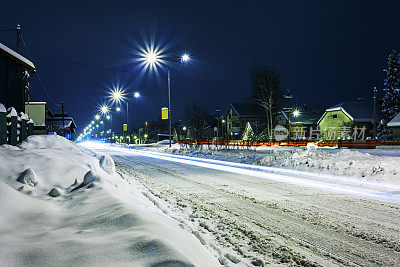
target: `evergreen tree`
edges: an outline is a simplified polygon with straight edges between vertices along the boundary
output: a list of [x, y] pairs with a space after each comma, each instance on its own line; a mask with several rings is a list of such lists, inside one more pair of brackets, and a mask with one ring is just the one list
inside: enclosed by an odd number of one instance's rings
[[389, 56], [387, 66], [384, 70], [386, 77], [384, 81], [384, 96], [381, 101], [382, 105], [382, 119], [378, 126], [378, 138], [382, 140], [387, 140], [392, 139], [392, 134], [391, 130], [387, 127], [387, 123], [395, 117], [400, 111], [400, 57], [399, 53], [394, 49]]

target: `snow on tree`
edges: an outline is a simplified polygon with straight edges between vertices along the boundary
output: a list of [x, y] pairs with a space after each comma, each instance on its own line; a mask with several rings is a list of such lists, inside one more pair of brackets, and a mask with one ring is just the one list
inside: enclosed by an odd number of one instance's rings
[[378, 138], [382, 140], [389, 140], [393, 138], [391, 129], [388, 128], [387, 123], [395, 117], [400, 111], [400, 54], [394, 49], [389, 56], [387, 66], [384, 70], [386, 77], [384, 81], [384, 90], [383, 88], [384, 96], [382, 99], [382, 119], [378, 126]]

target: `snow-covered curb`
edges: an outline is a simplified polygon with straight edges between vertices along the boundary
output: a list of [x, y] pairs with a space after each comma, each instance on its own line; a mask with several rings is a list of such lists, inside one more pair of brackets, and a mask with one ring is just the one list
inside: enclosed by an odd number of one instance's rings
[[169, 263], [192, 264], [199, 266], [212, 266], [219, 263], [189, 231], [181, 228], [177, 222], [161, 212], [155, 205], [146, 198], [138, 188], [116, 173], [113, 160], [109, 156], [93, 154], [59, 136], [31, 136], [18, 147], [4, 145], [0, 147], [0, 266], [29, 265], [43, 266], [112, 265], [153, 265]]

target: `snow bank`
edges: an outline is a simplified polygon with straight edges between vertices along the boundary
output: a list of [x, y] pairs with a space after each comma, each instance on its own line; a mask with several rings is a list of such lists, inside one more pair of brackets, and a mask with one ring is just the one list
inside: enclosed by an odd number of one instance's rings
[[34, 135], [30, 136], [18, 146], [21, 148], [28, 149], [30, 150], [37, 149], [50, 149], [73, 150], [81, 150], [81, 148], [72, 142], [58, 135]]
[[368, 179], [385, 182], [400, 183], [400, 148], [396, 147], [373, 149], [362, 149], [358, 150], [354, 149], [328, 149], [312, 147], [279, 147], [279, 146], [244, 149], [218, 150], [213, 147], [204, 146], [199, 150], [180, 147], [177, 143], [170, 149], [165, 146], [161, 146], [157, 144], [152, 145], [142, 146], [139, 148], [148, 150], [189, 156], [200, 157], [243, 163], [277, 167], [337, 175]]
[[180, 228], [177, 222], [165, 214], [144, 196], [136, 186], [116, 173], [113, 159], [104, 155], [94, 155], [62, 137], [52, 136], [31, 136], [17, 148], [12, 150], [10, 146], [0, 146], [0, 266], [28, 265], [43, 266], [113, 265], [152, 266], [175, 263], [180, 266], [192, 265], [199, 266], [215, 266], [219, 263], [188, 230]]

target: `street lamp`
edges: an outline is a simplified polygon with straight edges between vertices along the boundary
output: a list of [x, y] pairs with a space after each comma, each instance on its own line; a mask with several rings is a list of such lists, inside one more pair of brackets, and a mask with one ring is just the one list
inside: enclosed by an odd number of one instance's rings
[[95, 117], [96, 120], [100, 120], [100, 115], [96, 114]]
[[190, 58], [189, 54], [185, 53], [181, 55], [181, 59], [180, 57], [182, 63], [187, 62], [191, 59]]
[[109, 107], [105, 104], [104, 104], [100, 106], [100, 111], [102, 115], [108, 114], [109, 112]]
[[[156, 50], [152, 46], [151, 48], [147, 48], [147, 51], [142, 49], [142, 51], [138, 54], [142, 57], [138, 60], [143, 61], [145, 64], [146, 68], [155, 69], [158, 67], [156, 66], [161, 66], [165, 65], [165, 66], [167, 70], [168, 88], [168, 105], [169, 105], [168, 109], [169, 117], [168, 115], [169, 123], [169, 147], [171, 147], [172, 139], [172, 132], [171, 127], [172, 129], [171, 107], [171, 88], [170, 81], [171, 79], [170, 74], [170, 70], [167, 64], [166, 60], [163, 59], [164, 55], [162, 55], [162, 50], [156, 48]], [[185, 63], [189, 61], [190, 57], [188, 53], [185, 53], [180, 56], [180, 59], [181, 63]]]
[[293, 117], [297, 118], [298, 117], [299, 117], [301, 113], [300, 114], [300, 110], [297, 109], [293, 110], [293, 114], [292, 112]]
[[122, 111], [121, 110], [120, 107], [117, 107], [116, 110], [118, 112]]

